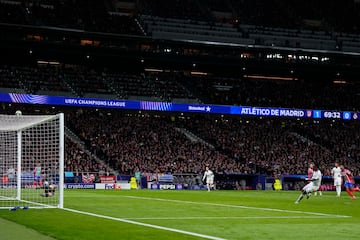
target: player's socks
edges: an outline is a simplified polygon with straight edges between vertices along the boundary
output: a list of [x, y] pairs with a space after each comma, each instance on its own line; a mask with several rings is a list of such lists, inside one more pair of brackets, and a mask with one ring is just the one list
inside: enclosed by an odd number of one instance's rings
[[355, 187], [354, 186], [353, 191], [360, 191], [360, 188], [359, 187]]
[[317, 196], [317, 192], [314, 192], [314, 196]]
[[336, 188], [337, 196], [340, 197], [341, 191], [341, 186], [336, 186]]
[[346, 188], [346, 193], [347, 191], [348, 195], [352, 197], [352, 198], [355, 197], [352, 192], [351, 190], [347, 189]]
[[322, 191], [319, 191], [319, 195], [322, 196]]
[[303, 192], [298, 198], [295, 203], [296, 204], [297, 204], [303, 199], [304, 195]]

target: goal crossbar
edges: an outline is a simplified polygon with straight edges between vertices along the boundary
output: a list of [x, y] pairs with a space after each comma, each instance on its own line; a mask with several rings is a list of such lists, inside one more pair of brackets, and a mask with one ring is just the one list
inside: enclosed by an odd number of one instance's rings
[[21, 116], [16, 118], [15, 116], [9, 115], [0, 115], [0, 131], [14, 131], [23, 130], [50, 120], [57, 118], [58, 115], [54, 115], [48, 116], [50, 115], [30, 116]]

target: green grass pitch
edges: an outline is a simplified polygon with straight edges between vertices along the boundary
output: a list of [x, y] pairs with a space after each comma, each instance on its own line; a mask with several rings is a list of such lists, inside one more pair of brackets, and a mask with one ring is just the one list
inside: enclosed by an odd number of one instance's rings
[[154, 191], [146, 190], [124, 191], [102, 190], [65, 190], [65, 209], [33, 209], [12, 211], [0, 210], [0, 239], [60, 239], [64, 240], [71, 239], [87, 240], [112, 239], [215, 239], [318, 239], [360, 239], [360, 198], [352, 201], [344, 191], [341, 198], [337, 198], [334, 192], [326, 192], [321, 196], [312, 196], [308, 199], [304, 199], [298, 206], [294, 203], [300, 192], [285, 191], [281, 192], [265, 191], [213, 191], [209, 193], [205, 191]]

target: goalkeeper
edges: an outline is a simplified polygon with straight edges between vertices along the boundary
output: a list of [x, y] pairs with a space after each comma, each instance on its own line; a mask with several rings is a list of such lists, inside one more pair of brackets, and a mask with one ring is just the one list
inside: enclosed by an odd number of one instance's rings
[[45, 197], [51, 197], [55, 195], [55, 186], [47, 181], [44, 181], [43, 185], [44, 191], [44, 193], [40, 196]]
[[321, 186], [322, 174], [321, 172], [315, 164], [313, 167], [314, 171], [312, 176], [310, 177], [312, 178], [305, 178], [305, 180], [309, 181], [309, 183], [303, 187], [301, 195], [298, 198], [295, 203], [296, 204], [297, 204], [302, 200], [304, 196], [308, 196], [306, 197], [309, 198], [311, 193], [317, 191], [320, 187]]

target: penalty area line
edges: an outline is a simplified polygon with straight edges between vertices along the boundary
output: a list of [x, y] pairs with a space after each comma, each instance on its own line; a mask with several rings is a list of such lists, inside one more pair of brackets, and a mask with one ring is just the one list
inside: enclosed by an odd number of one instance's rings
[[62, 208], [63, 210], [71, 212], [90, 216], [100, 218], [117, 221], [130, 224], [157, 229], [167, 231], [179, 233], [181, 234], [193, 236], [205, 239], [218, 240], [226, 240], [226, 239], [208, 235], [177, 229], [173, 228], [165, 227], [157, 225], [144, 223], [131, 220], [123, 218], [119, 218], [88, 212], [72, 209], [66, 208]]

